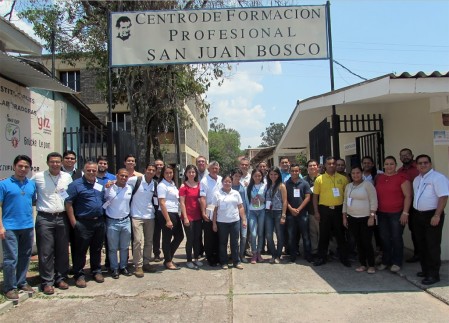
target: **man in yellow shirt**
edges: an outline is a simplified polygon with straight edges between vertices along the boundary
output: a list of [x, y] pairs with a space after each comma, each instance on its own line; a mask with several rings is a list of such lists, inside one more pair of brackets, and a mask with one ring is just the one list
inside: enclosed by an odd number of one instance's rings
[[344, 266], [350, 267], [350, 263], [348, 259], [346, 242], [344, 238], [342, 216], [342, 206], [344, 198], [344, 192], [345, 188], [348, 183], [348, 179], [344, 176], [336, 172], [336, 159], [333, 157], [327, 157], [325, 164], [325, 173], [318, 177], [315, 181], [313, 196], [314, 215], [319, 223], [320, 228], [319, 233], [320, 233], [318, 249], [318, 260], [313, 264], [316, 266], [324, 265], [327, 261], [327, 257], [329, 242], [332, 232], [336, 238], [340, 254], [340, 260]]

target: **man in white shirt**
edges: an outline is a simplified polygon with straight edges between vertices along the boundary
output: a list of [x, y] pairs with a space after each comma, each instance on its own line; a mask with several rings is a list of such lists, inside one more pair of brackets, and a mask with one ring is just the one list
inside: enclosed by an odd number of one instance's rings
[[219, 260], [218, 257], [218, 234], [213, 231], [212, 220], [213, 212], [214, 208], [213, 201], [215, 193], [221, 188], [222, 177], [218, 175], [220, 168], [218, 161], [212, 161], [208, 167], [209, 174], [202, 179], [200, 183], [200, 202], [203, 220], [204, 238], [204, 248], [208, 262], [210, 266], [217, 266]]
[[420, 258], [421, 268], [422, 271], [417, 273], [417, 277], [425, 277], [421, 282], [425, 285], [430, 285], [440, 281], [439, 271], [441, 264], [441, 248], [442, 230], [444, 222], [444, 209], [447, 203], [449, 192], [449, 181], [446, 176], [432, 169], [431, 157], [423, 154], [416, 157], [416, 163], [420, 174], [414, 179], [413, 183], [414, 195], [413, 206], [415, 210], [414, 226]]
[[[131, 224], [129, 216], [130, 212], [130, 202], [132, 194], [132, 187], [127, 184], [128, 178], [128, 171], [125, 169], [120, 169], [117, 174], [117, 179], [116, 183], [108, 188], [105, 193], [105, 203], [103, 207], [106, 211], [106, 232], [108, 240], [110, 268], [112, 272], [111, 278], [118, 279], [120, 274], [127, 276], [131, 275], [127, 268], [128, 254], [128, 250], [131, 238]], [[120, 260], [118, 260], [117, 251], [120, 251]]]
[[240, 183], [245, 187], [247, 187], [249, 183], [251, 178], [251, 173], [249, 172], [250, 164], [250, 160], [246, 157], [242, 157], [244, 158], [240, 159], [240, 167], [239, 167], [243, 174], [241, 178]]
[[153, 164], [148, 164], [143, 177], [131, 177], [128, 181], [128, 185], [132, 186], [134, 194], [132, 197], [131, 208], [132, 227], [134, 236], [133, 243], [133, 261], [135, 268], [135, 276], [139, 278], [144, 277], [144, 272], [156, 272], [150, 265], [150, 260], [152, 252], [153, 242], [153, 236], [155, 224], [155, 205], [157, 205], [157, 198], [155, 194], [157, 186], [157, 182], [153, 179], [156, 172], [156, 166]]
[[196, 164], [198, 171], [198, 180], [200, 181], [202, 180], [204, 176], [208, 175], [207, 164], [206, 158], [205, 157], [200, 155], [196, 159]]
[[49, 295], [54, 294], [54, 285], [61, 289], [68, 289], [69, 285], [64, 281], [67, 277], [69, 266], [69, 255], [68, 251], [69, 239], [69, 222], [65, 210], [64, 201], [67, 196], [67, 189], [72, 180], [71, 176], [67, 173], [61, 171], [62, 155], [56, 152], [53, 152], [47, 155], [47, 164], [49, 169], [35, 174], [32, 179], [36, 184], [37, 199], [36, 204], [37, 215], [35, 227], [36, 231], [36, 242], [38, 251], [39, 267], [39, 274], [41, 278], [41, 289], [44, 294]]

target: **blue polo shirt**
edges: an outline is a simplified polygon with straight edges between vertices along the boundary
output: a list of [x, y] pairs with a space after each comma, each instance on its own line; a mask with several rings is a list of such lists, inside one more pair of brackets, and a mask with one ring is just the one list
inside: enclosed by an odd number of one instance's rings
[[22, 182], [21, 182], [12, 176], [0, 182], [0, 201], [2, 204], [2, 219], [3, 225], [6, 230], [17, 230], [33, 228], [34, 227], [32, 203], [35, 199], [36, 189], [35, 183], [27, 178]]
[[[295, 183], [290, 177], [285, 183], [286, 188], [287, 192], [287, 201], [290, 206], [294, 208], [298, 208], [301, 205], [305, 198], [305, 195], [308, 194], [312, 195], [312, 192], [308, 183], [308, 182], [303, 179], [299, 178], [298, 182]], [[301, 210], [300, 215], [305, 216], [307, 212], [307, 206]], [[292, 215], [287, 207], [287, 217]], [[299, 196], [295, 196], [295, 189], [298, 189]]]
[[114, 181], [116, 180], [116, 176], [108, 172], [106, 172], [105, 176], [101, 177], [97, 177], [99, 184], [104, 185], [109, 181]]
[[103, 210], [102, 206], [104, 202], [104, 186], [99, 183], [97, 179], [95, 184], [92, 184], [87, 181], [84, 176], [74, 181], [69, 185], [67, 190], [68, 196], [65, 201], [71, 203], [73, 207], [75, 216], [77, 217], [90, 218], [103, 216]]

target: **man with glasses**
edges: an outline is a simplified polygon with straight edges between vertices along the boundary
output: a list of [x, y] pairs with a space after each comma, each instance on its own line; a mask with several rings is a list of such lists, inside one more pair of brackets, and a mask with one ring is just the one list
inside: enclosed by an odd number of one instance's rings
[[417, 277], [424, 277], [421, 284], [430, 285], [439, 282], [440, 278], [439, 274], [441, 263], [441, 248], [442, 230], [444, 222], [444, 209], [446, 206], [449, 194], [449, 181], [446, 176], [432, 169], [431, 157], [423, 154], [416, 157], [416, 162], [420, 174], [414, 179], [413, 184], [414, 195], [413, 204], [415, 211], [415, 222], [414, 226], [420, 258], [421, 271], [417, 273]]
[[[400, 154], [400, 159], [403, 164], [398, 170], [398, 173], [404, 173], [407, 177], [410, 182], [413, 183], [414, 179], [419, 175], [419, 171], [416, 164], [412, 151], [408, 148], [404, 148], [400, 150], [399, 156]], [[406, 260], [407, 263], [419, 262], [419, 253], [417, 243], [414, 227], [414, 220], [415, 216], [413, 207], [409, 210], [410, 214], [408, 224], [408, 226], [410, 231], [414, 249], [414, 253], [412, 257]]]
[[66, 281], [69, 268], [69, 255], [68, 251], [69, 241], [69, 224], [64, 204], [67, 194], [68, 185], [72, 182], [71, 176], [67, 173], [61, 171], [62, 155], [56, 152], [53, 152], [47, 155], [47, 164], [50, 169], [37, 173], [32, 179], [36, 184], [37, 195], [36, 208], [37, 212], [36, 223], [36, 242], [38, 251], [39, 267], [39, 274], [41, 278], [41, 289], [44, 294], [49, 295], [54, 294], [54, 286], [64, 290], [70, 288]]
[[82, 172], [80, 169], [76, 169], [75, 166], [77, 160], [75, 152], [71, 150], [67, 150], [63, 153], [63, 157], [61, 170], [69, 174], [72, 178], [72, 180], [75, 180], [82, 177]]
[[34, 181], [28, 180], [27, 176], [32, 165], [32, 159], [25, 155], [18, 155], [14, 160], [14, 174], [10, 177], [0, 181], [0, 206], [2, 211], [0, 219], [0, 240], [2, 241], [3, 253], [3, 289], [5, 296], [8, 300], [17, 301], [19, 297], [17, 289], [30, 293], [35, 292], [26, 280], [26, 276], [31, 255], [34, 237], [34, 228], [32, 204], [35, 196], [36, 188]]

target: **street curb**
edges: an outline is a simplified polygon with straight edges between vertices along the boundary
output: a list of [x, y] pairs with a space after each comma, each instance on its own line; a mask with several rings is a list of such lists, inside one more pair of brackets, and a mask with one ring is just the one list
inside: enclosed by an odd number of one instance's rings
[[[6, 300], [4, 303], [0, 304], [0, 315], [8, 311], [12, 308], [17, 306], [21, 303], [32, 297], [33, 294], [29, 293], [21, 292], [19, 294], [19, 299], [18, 301], [14, 301]], [[37, 293], [38, 292], [36, 288], [32, 288], [36, 291], [34, 292]]]

